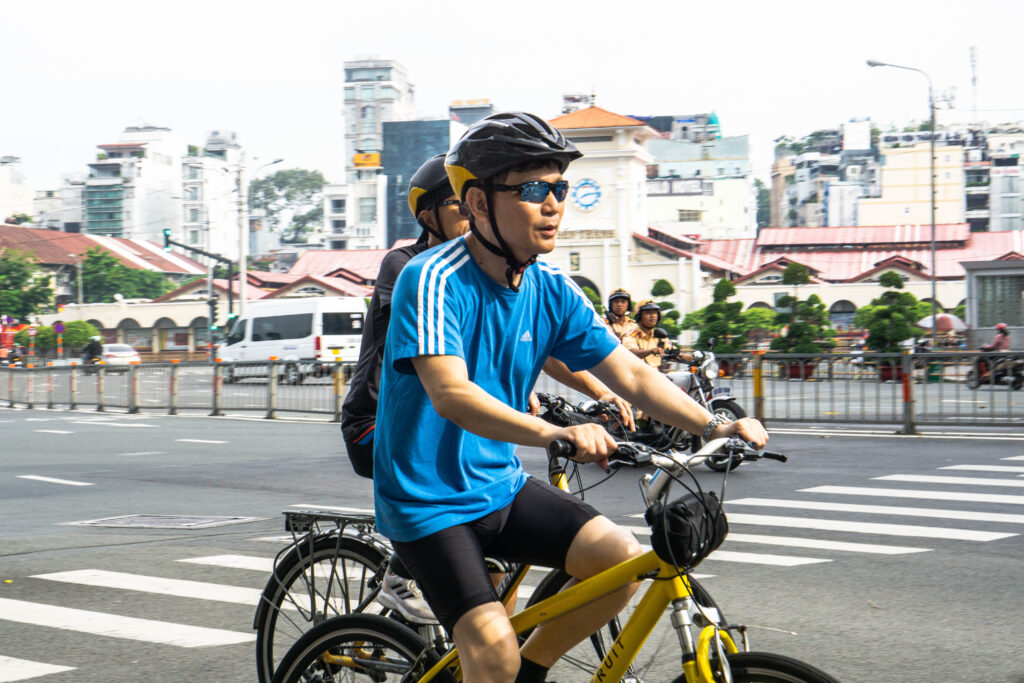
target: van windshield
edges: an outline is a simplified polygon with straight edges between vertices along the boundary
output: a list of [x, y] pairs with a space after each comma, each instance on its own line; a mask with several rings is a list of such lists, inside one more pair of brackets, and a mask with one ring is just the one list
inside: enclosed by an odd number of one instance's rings
[[246, 321], [245, 319], [237, 319], [235, 323], [227, 337], [226, 341], [229, 345], [238, 343], [244, 340]]
[[298, 314], [252, 318], [252, 341], [271, 341], [287, 339], [296, 339], [308, 337], [312, 334], [312, 313]]
[[361, 335], [363, 326], [363, 312], [334, 312], [332, 313], [323, 313], [323, 335]]

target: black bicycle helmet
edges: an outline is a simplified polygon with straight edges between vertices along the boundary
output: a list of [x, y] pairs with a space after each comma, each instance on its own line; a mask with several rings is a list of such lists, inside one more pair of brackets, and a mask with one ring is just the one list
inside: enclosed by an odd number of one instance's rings
[[489, 116], [473, 124], [450, 150], [445, 160], [445, 166], [451, 185], [459, 199], [464, 201], [468, 188], [476, 185], [481, 186], [487, 195], [489, 220], [498, 244], [493, 244], [479, 233], [474, 220], [470, 216], [470, 228], [476, 238], [491, 252], [504, 258], [508, 266], [506, 274], [508, 286], [515, 292], [514, 277], [537, 260], [535, 254], [524, 262], [519, 262], [508, 247], [500, 233], [493, 210], [491, 179], [498, 174], [518, 166], [536, 161], [550, 161], [557, 164], [560, 172], [564, 172], [570, 162], [582, 156], [574, 144], [540, 117], [524, 112], [505, 112]]
[[[412, 176], [408, 193], [408, 205], [413, 215], [422, 228], [439, 239], [442, 243], [448, 240], [441, 229], [441, 224], [438, 204], [453, 193], [445, 168], [445, 154], [441, 153], [432, 157], [422, 164]], [[419, 215], [422, 211], [433, 209], [437, 230], [420, 220]]]

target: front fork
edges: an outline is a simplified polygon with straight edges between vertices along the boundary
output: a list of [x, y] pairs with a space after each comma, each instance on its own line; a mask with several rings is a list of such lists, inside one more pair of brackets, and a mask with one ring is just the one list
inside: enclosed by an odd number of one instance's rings
[[[692, 596], [672, 601], [671, 623], [676, 631], [682, 652], [682, 665], [687, 681], [703, 683], [732, 683], [731, 673], [725, 655], [739, 651], [724, 624], [721, 629], [717, 623], [710, 624], [701, 629], [698, 638], [694, 639], [693, 628], [695, 624], [691, 614], [699, 608]], [[749, 651], [749, 644], [744, 626], [738, 626], [745, 651]], [[717, 665], [713, 667], [711, 661], [711, 648], [714, 648]]]

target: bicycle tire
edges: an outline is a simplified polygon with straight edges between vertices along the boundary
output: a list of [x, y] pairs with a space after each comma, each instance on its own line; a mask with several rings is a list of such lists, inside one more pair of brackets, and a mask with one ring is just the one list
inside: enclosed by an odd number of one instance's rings
[[[733, 683], [839, 683], [837, 679], [809, 664], [787, 656], [763, 652], [726, 654], [726, 659], [729, 664]], [[672, 683], [687, 683], [685, 675], [680, 675]]]
[[[349, 680], [400, 681], [418, 660], [424, 665], [424, 671], [439, 661], [438, 654], [416, 633], [392, 619], [372, 614], [351, 614], [328, 619], [304, 634], [286, 653], [272, 679], [272, 683], [301, 683]], [[327, 653], [351, 657], [360, 670], [324, 662], [322, 657]], [[454, 683], [454, 678], [446, 671], [433, 680], [444, 683]]]
[[[330, 533], [314, 538], [311, 550], [309, 542], [302, 542], [293, 547], [276, 563], [274, 571], [262, 593], [252, 627], [257, 631], [256, 644], [257, 673], [259, 683], [269, 683], [280, 655], [282, 637], [285, 649], [312, 626], [332, 616], [351, 613], [372, 603], [373, 590], [367, 587], [368, 580], [377, 574], [388, 558], [377, 547], [357, 538]], [[359, 591], [342, 590], [342, 584], [355, 587], [354, 580], [359, 584]], [[294, 608], [281, 618], [286, 602]]]

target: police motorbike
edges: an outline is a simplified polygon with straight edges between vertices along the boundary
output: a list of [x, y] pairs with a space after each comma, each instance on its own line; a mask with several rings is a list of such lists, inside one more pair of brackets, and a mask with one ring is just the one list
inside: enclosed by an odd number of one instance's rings
[[[670, 361], [687, 365], [687, 369], [668, 372], [667, 376], [673, 383], [712, 414], [721, 415], [731, 421], [746, 417], [747, 413], [736, 401], [730, 386], [714, 386], [719, 374], [720, 365], [713, 351], [717, 341], [712, 337], [707, 351], [696, 350], [691, 353], [691, 358], [688, 362], [678, 349], [670, 349], [662, 354], [663, 361]], [[728, 455], [710, 457], [705, 464], [714, 471], [733, 470], [741, 464], [742, 460], [730, 459]], [[690, 448], [695, 452], [703, 446], [704, 442], [700, 435], [688, 435]]]
[[1007, 354], [1002, 352], [978, 358], [968, 372], [965, 378], [965, 386], [972, 390], [977, 389], [981, 384], [1009, 385], [1011, 389], [1018, 390], [1024, 387], [1024, 358]]

